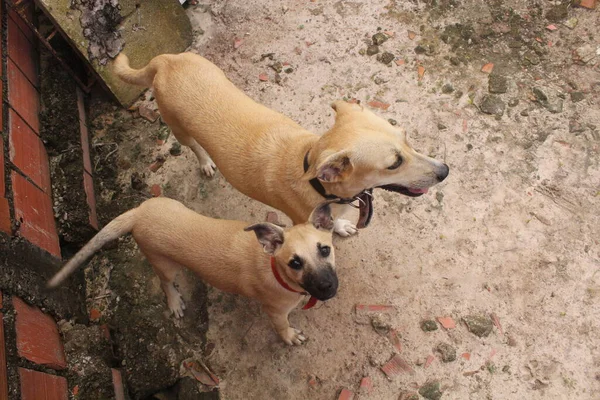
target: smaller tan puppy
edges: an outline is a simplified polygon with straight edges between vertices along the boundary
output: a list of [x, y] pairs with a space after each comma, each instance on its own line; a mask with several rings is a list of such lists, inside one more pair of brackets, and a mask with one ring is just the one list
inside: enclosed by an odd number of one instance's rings
[[168, 307], [176, 317], [182, 317], [185, 308], [180, 294], [173, 283], [177, 274], [182, 267], [190, 269], [207, 283], [221, 290], [245, 296], [259, 301], [282, 339], [289, 345], [299, 345], [307, 339], [300, 331], [289, 326], [288, 314], [297, 306], [308, 292], [312, 297], [309, 303], [314, 304], [315, 299], [325, 301], [335, 296], [338, 286], [332, 242], [333, 220], [329, 203], [322, 203], [313, 211], [308, 222], [285, 229], [270, 223], [260, 223], [249, 226], [241, 221], [219, 220], [203, 216], [187, 208], [177, 201], [165, 198], [154, 198], [146, 201], [136, 208], [124, 213], [109, 223], [64, 266], [47, 284], [51, 289], [57, 286], [105, 244], [127, 233], [131, 233], [161, 281], [161, 286], [167, 298]]

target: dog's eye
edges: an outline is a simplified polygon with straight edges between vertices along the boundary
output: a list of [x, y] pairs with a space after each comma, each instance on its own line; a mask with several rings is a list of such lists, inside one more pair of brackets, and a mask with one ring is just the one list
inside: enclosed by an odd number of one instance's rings
[[292, 260], [289, 261], [288, 266], [293, 269], [298, 270], [302, 268], [303, 267], [303, 263], [301, 259], [299, 257], [295, 256]]
[[399, 155], [397, 155], [397, 158], [395, 163], [386, 169], [390, 170], [394, 170], [400, 167], [403, 162], [403, 160], [401, 156]]
[[319, 245], [318, 247], [321, 257], [328, 257], [330, 254], [330, 250], [331, 250], [329, 246], [323, 246]]

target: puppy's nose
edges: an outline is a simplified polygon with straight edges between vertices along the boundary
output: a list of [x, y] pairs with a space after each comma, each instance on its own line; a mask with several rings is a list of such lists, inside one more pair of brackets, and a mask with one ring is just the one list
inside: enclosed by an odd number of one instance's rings
[[441, 182], [448, 176], [449, 172], [449, 168], [447, 164], [443, 164], [443, 165], [440, 169], [436, 171], [436, 176], [439, 182]]
[[333, 286], [332, 282], [330, 281], [321, 281], [317, 286], [320, 291], [325, 292], [329, 291]]

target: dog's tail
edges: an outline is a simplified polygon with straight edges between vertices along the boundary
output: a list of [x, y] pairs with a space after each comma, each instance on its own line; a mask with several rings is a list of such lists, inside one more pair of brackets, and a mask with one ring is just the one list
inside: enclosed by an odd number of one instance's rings
[[145, 67], [137, 70], [130, 67], [128, 58], [122, 51], [115, 59], [113, 63], [113, 71], [120, 79], [130, 84], [146, 87], [151, 87], [160, 62], [159, 56], [151, 60], [149, 64]]
[[122, 214], [113, 220], [102, 229], [77, 253], [66, 263], [60, 271], [55, 274], [47, 284], [47, 288], [55, 288], [60, 284], [80, 266], [92, 256], [107, 243], [116, 239], [132, 230], [136, 219], [137, 209], [132, 209]]

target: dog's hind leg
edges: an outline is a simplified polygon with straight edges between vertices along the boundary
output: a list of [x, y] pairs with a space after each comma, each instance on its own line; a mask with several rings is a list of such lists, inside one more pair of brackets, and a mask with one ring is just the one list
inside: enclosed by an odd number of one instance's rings
[[208, 177], [214, 176], [216, 170], [216, 166], [211, 158], [204, 148], [197, 143], [195, 139], [187, 135], [181, 133], [179, 129], [173, 125], [169, 124], [172, 132], [180, 144], [189, 147], [194, 153], [199, 161], [200, 167], [204, 175]]
[[148, 260], [159, 278], [161, 282], [161, 287], [167, 298], [167, 304], [170, 311], [176, 318], [183, 318], [183, 311], [186, 308], [181, 295], [174, 285], [175, 279], [182, 266], [166, 257], [160, 256], [151, 256], [147, 255]]

